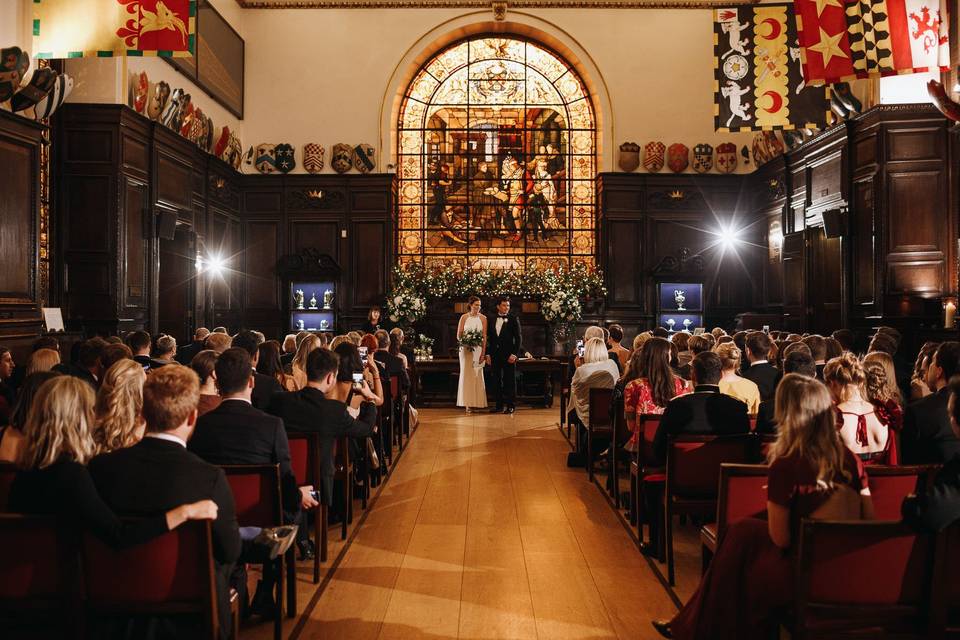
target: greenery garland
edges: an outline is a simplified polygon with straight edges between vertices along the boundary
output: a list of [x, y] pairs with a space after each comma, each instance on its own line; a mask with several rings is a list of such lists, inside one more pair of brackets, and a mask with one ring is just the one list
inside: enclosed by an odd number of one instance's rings
[[412, 325], [424, 314], [408, 311], [425, 309], [428, 300], [442, 298], [465, 299], [472, 295], [488, 297], [506, 295], [521, 298], [536, 298], [540, 300], [541, 313], [552, 328], [558, 340], [566, 340], [573, 325], [580, 320], [582, 313], [581, 300], [604, 297], [607, 293], [603, 274], [599, 269], [576, 263], [569, 267], [515, 271], [488, 269], [465, 269], [456, 263], [430, 267], [417, 263], [408, 263], [393, 269], [393, 288], [387, 297], [387, 313], [403, 324]]

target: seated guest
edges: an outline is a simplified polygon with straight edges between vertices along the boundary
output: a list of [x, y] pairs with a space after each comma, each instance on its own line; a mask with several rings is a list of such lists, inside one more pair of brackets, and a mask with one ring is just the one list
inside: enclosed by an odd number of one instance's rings
[[818, 335], [809, 335], [801, 341], [808, 346], [814, 359], [817, 369], [817, 378], [822, 381], [823, 379], [823, 372], [826, 362], [826, 344], [823, 337]]
[[819, 381], [794, 374], [786, 374], [780, 383], [775, 397], [777, 422], [780, 426], [779, 436], [771, 451], [767, 487], [767, 519], [747, 518], [730, 525], [695, 593], [671, 621], [654, 621], [654, 627], [665, 637], [692, 639], [723, 637], [760, 639], [776, 636], [778, 613], [793, 601], [793, 579], [794, 555], [788, 552], [795, 544], [802, 518], [839, 520], [872, 519], [873, 509], [866, 473], [860, 461], [837, 439], [834, 409], [829, 392]]
[[[389, 398], [389, 393], [384, 390], [384, 383], [389, 384], [389, 380], [384, 381], [385, 369], [383, 364], [375, 360], [373, 351], [368, 350], [366, 361], [360, 358], [358, 349], [350, 341], [346, 336], [340, 336], [333, 341], [331, 350], [340, 358], [341, 367], [348, 362], [353, 362], [353, 372], [358, 367], [362, 369], [364, 382], [370, 391], [369, 401], [376, 406], [382, 406]], [[370, 469], [375, 470], [380, 467], [379, 459], [383, 452], [379, 447], [380, 442], [374, 442], [373, 438], [367, 436], [365, 445]], [[362, 402], [367, 401], [364, 396], [352, 392], [348, 400], [348, 404], [354, 412], [358, 411]], [[370, 334], [366, 334], [361, 341], [369, 345], [371, 341], [375, 344], [377, 340]], [[416, 415], [411, 406], [411, 418]], [[416, 425], [412, 420], [410, 425]]]
[[402, 365], [405, 370], [410, 369], [406, 355], [401, 352], [401, 343], [398, 335], [397, 335], [392, 332], [389, 335], [389, 342], [388, 353], [400, 359]]
[[168, 366], [151, 373], [143, 386], [143, 415], [147, 424], [144, 439], [135, 445], [98, 456], [89, 462], [89, 470], [100, 496], [116, 513], [128, 516], [150, 516], [170, 509], [175, 505], [200, 501], [207, 505], [212, 500], [215, 506], [208, 509], [207, 516], [213, 519], [212, 530], [221, 636], [228, 637], [231, 627], [229, 600], [229, 577], [240, 554], [241, 544], [232, 491], [222, 469], [207, 463], [185, 449], [196, 424], [199, 383], [196, 374], [188, 367]]
[[780, 373], [776, 367], [769, 363], [768, 357], [773, 344], [768, 335], [762, 332], [751, 332], [745, 339], [745, 353], [749, 365], [743, 373], [743, 377], [755, 383], [758, 388], [761, 400], [764, 401], [773, 399]]
[[282, 345], [282, 352], [280, 356], [281, 364], [286, 368], [291, 364], [296, 352], [297, 346], [297, 334], [287, 334], [284, 338]]
[[948, 341], [942, 343], [934, 353], [927, 370], [926, 384], [934, 393], [909, 405], [905, 411], [901, 442], [902, 450], [901, 455], [903, 464], [944, 464], [960, 452], [960, 442], [955, 435], [950, 424], [948, 408], [949, 391], [948, 386], [949, 380], [960, 372], [960, 342]]
[[364, 333], [374, 334], [381, 329], [381, 319], [382, 311], [379, 306], [373, 306], [369, 309], [367, 321], [362, 325], [361, 330]]
[[58, 371], [85, 381], [96, 391], [105, 370], [103, 366], [103, 351], [108, 344], [101, 339], [93, 338], [76, 344], [76, 356], [70, 365], [62, 363], [54, 368]]
[[249, 355], [254, 372], [255, 385], [253, 390], [252, 401], [254, 407], [263, 411], [268, 408], [273, 395], [284, 391], [283, 387], [275, 375], [270, 375], [257, 371], [259, 363], [259, 346], [263, 341], [255, 331], [240, 331], [233, 339], [231, 348], [240, 348], [246, 351]]
[[0, 462], [7, 462], [12, 463], [16, 461], [23, 442], [23, 429], [37, 391], [44, 382], [63, 374], [53, 371], [32, 373], [22, 381], [18, 390], [17, 399], [13, 407], [8, 426], [0, 427]]
[[156, 342], [155, 353], [154, 357], [150, 359], [150, 368], [155, 369], [170, 364], [176, 364], [177, 343], [174, 337], [165, 334], [158, 337]]
[[97, 455], [134, 445], [143, 437], [144, 427], [142, 413], [145, 373], [141, 365], [131, 359], [124, 359], [112, 366], [105, 374], [103, 382], [97, 392], [94, 411], [94, 424], [92, 435]]
[[831, 334], [831, 337], [839, 343], [843, 351], [853, 351], [854, 347], [854, 337], [853, 332], [848, 329], [838, 329]]
[[614, 353], [618, 360], [620, 370], [622, 370], [626, 367], [630, 356], [630, 350], [623, 347], [622, 342], [624, 334], [623, 328], [618, 324], [613, 324], [608, 328], [609, 336], [607, 344], [609, 352]]
[[882, 413], [862, 395], [866, 378], [864, 369], [860, 361], [852, 353], [847, 353], [842, 356], [829, 361], [824, 370], [825, 381], [835, 401], [840, 438], [849, 449], [857, 455], [865, 464], [897, 464], [897, 452], [892, 435], [889, 415]]
[[597, 388], [612, 389], [620, 376], [616, 363], [608, 357], [606, 346], [601, 337], [591, 337], [585, 341], [584, 355], [572, 378], [570, 395], [573, 408], [569, 415], [570, 423], [577, 426], [579, 435], [584, 445], [580, 451], [586, 451], [585, 425], [589, 424], [589, 401], [590, 389]]
[[[188, 450], [213, 465], [279, 464], [282, 502], [285, 524], [298, 522], [301, 505], [308, 510], [318, 504], [310, 495], [311, 485], [298, 490], [296, 478], [292, 470], [288, 440], [283, 421], [254, 407], [251, 400], [255, 384], [255, 377], [250, 356], [244, 348], [233, 347], [220, 354], [215, 363], [216, 380], [222, 400], [220, 405], [197, 420], [195, 431], [188, 445]], [[263, 581], [257, 588], [252, 607], [257, 614], [270, 612], [270, 601], [276, 575], [271, 562], [264, 565]], [[235, 573], [234, 582], [242, 586], [246, 581]]]
[[280, 344], [274, 340], [269, 340], [261, 343], [258, 348], [258, 357], [257, 361], [258, 373], [276, 379], [283, 391], [297, 391], [295, 382], [292, 376], [284, 373], [283, 366], [280, 355]]
[[[90, 430], [93, 418], [94, 393], [88, 385], [71, 376], [56, 375], [41, 385], [34, 398], [34, 405], [23, 428], [23, 441], [16, 463], [20, 469], [11, 488], [9, 507], [12, 512], [60, 515], [66, 522], [77, 522], [110, 546], [121, 547], [136, 545], [175, 528], [189, 519], [207, 519], [217, 517], [217, 506], [204, 498], [182, 500], [144, 514], [148, 519], [124, 524], [100, 497], [86, 465], [95, 449]], [[126, 486], [126, 477], [120, 483]]]
[[812, 352], [806, 344], [800, 341], [795, 341], [793, 342], [788, 342], [781, 352], [781, 357], [785, 359], [794, 351], [802, 351], [813, 358]]
[[206, 338], [211, 332], [205, 327], [200, 327], [196, 329], [191, 342], [178, 348], [175, 359], [179, 363], [185, 366], [189, 366], [194, 356], [204, 349], [204, 342]]
[[375, 359], [384, 365], [388, 377], [399, 376], [400, 387], [403, 392], [409, 391], [410, 385], [410, 380], [402, 360], [396, 355], [390, 353], [390, 336], [385, 330], [379, 330], [374, 334], [378, 344], [378, 348], [374, 355]]
[[910, 387], [910, 400], [913, 401], [924, 398], [932, 393], [926, 382], [927, 371], [933, 355], [936, 350], [939, 346], [939, 343], [933, 342], [926, 342], [921, 348], [917, 356], [911, 376]]
[[215, 351], [207, 349], [199, 352], [190, 362], [190, 366], [198, 376], [200, 383], [200, 393], [198, 405], [198, 417], [203, 416], [219, 406], [221, 399], [216, 384], [215, 366], [219, 355]]
[[893, 358], [885, 352], [872, 352], [863, 357], [863, 362], [866, 378], [865, 388], [866, 398], [876, 406], [880, 412], [887, 414], [891, 428], [898, 432], [902, 426], [903, 398], [897, 383], [895, 365]]
[[715, 351], [721, 361], [722, 369], [722, 374], [719, 384], [720, 392], [746, 403], [749, 414], [753, 415], [757, 413], [761, 398], [758, 386], [752, 381], [736, 374], [740, 367], [741, 351], [731, 342], [718, 345]]
[[836, 357], [839, 357], [844, 351], [844, 350], [840, 342], [831, 337], [826, 337], [825, 339], [826, 354], [825, 356], [827, 361]]
[[[791, 373], [811, 378], [816, 378], [816, 368], [813, 360], [808, 350], [795, 349], [788, 356], [783, 364], [783, 375]], [[777, 434], [777, 427], [775, 417], [775, 399], [762, 401], [758, 411], [755, 432], [764, 435]]]
[[723, 329], [719, 327], [715, 327], [709, 332], [714, 338], [718, 343], [720, 338], [727, 335]]
[[218, 354], [231, 347], [232, 340], [231, 337], [224, 332], [219, 332], [215, 329], [204, 341], [204, 350], [212, 350]]
[[666, 460], [668, 443], [671, 438], [681, 435], [727, 435], [748, 433], [750, 429], [746, 403], [721, 392], [719, 386], [722, 374], [722, 360], [715, 352], [703, 352], [694, 357], [692, 364], [693, 392], [675, 398], [667, 404], [654, 438], [653, 448], [654, 457], [663, 464]]
[[[905, 522], [919, 530], [936, 532], [941, 530], [960, 519], [960, 456], [946, 461], [924, 493], [906, 498], [902, 506], [902, 514]], [[948, 385], [949, 392], [948, 409], [949, 417], [954, 434], [960, 436], [960, 380], [954, 379]]]
[[310, 354], [315, 350], [320, 348], [320, 338], [314, 334], [308, 334], [304, 338], [299, 347], [292, 363], [292, 374], [297, 391], [307, 386], [307, 381], [306, 364]]
[[133, 359], [140, 364], [147, 371], [151, 366], [150, 352], [151, 350], [151, 337], [149, 333], [142, 330], [130, 332], [126, 337], [126, 343], [130, 348], [133, 353]]
[[[385, 365], [377, 361], [374, 355], [378, 347], [378, 343], [375, 337], [371, 334], [367, 334], [362, 337], [360, 346], [367, 348], [367, 358], [363, 365], [363, 370], [364, 378], [373, 395], [377, 397], [373, 401], [376, 406], [382, 406], [384, 399], [383, 386], [385, 378], [388, 385], [390, 380], [386, 376], [386, 370]], [[335, 351], [342, 341], [335, 345], [331, 349]]]
[[708, 334], [690, 336], [688, 340], [688, 347], [691, 355], [689, 361], [681, 366], [678, 371], [679, 375], [686, 380], [690, 380], [692, 373], [692, 360], [700, 353], [707, 351], [711, 351], [712, 347], [712, 336]]
[[50, 371], [55, 367], [61, 363], [59, 350], [42, 348], [33, 352], [29, 358], [25, 373], [28, 375], [39, 372]]
[[645, 341], [653, 337], [652, 333], [648, 331], [640, 333], [636, 335], [632, 343], [632, 351], [635, 352], [639, 351]]
[[674, 375], [669, 363], [670, 351], [670, 344], [666, 339], [654, 337], [644, 343], [637, 359], [638, 377], [627, 384], [624, 390], [624, 408], [626, 422], [633, 434], [625, 448], [629, 451], [636, 451], [638, 447], [638, 440], [640, 433], [640, 418], [645, 414], [661, 414], [672, 399], [689, 392], [683, 379]]
[[414, 350], [405, 342], [405, 335], [402, 329], [398, 327], [394, 327], [390, 332], [391, 338], [396, 337], [399, 343], [399, 348], [400, 352], [404, 357], [405, 365], [408, 370], [415, 361], [415, 357]]
[[[56, 337], [44, 336], [35, 340], [32, 345], [32, 353], [45, 349], [54, 351], [58, 354], [58, 359], [56, 364], [60, 364], [60, 344]], [[29, 358], [27, 362], [15, 366], [12, 376], [5, 381], [5, 384], [15, 392], [18, 391], [20, 385], [24, 379], [28, 374], [27, 370], [30, 360]]]
[[671, 337], [671, 342], [676, 345], [679, 364], [681, 368], [688, 365], [693, 356], [693, 355], [689, 349], [689, 342], [691, 335], [685, 331], [677, 331]]
[[359, 346], [362, 338], [362, 334], [357, 331], [349, 331], [347, 336], [351, 343], [355, 345], [355, 346]]
[[121, 342], [119, 343], [109, 343], [103, 349], [101, 355], [101, 360], [104, 372], [108, 370], [116, 363], [122, 360], [132, 360], [132, 352], [127, 345]]
[[280, 417], [288, 430], [320, 433], [321, 467], [324, 494], [327, 504], [333, 504], [334, 458], [334, 443], [338, 437], [361, 438], [372, 436], [375, 431], [377, 413], [369, 387], [364, 383], [358, 392], [365, 401], [360, 406], [356, 420], [351, 414], [346, 403], [352, 391], [354, 366], [358, 366], [359, 355], [356, 362], [341, 362], [336, 353], [326, 349], [313, 349], [306, 361], [307, 385], [298, 392], [278, 394], [272, 400], [271, 413]]
[[15, 394], [12, 388], [9, 386], [8, 381], [12, 378], [15, 367], [15, 363], [12, 354], [8, 348], [4, 347], [0, 347], [0, 427], [9, 423], [9, 418], [15, 402]]

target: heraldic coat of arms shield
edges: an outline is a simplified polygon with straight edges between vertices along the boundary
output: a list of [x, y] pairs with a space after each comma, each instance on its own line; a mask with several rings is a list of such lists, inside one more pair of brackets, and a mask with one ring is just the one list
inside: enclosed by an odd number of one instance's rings
[[738, 163], [737, 152], [737, 148], [735, 144], [730, 142], [726, 142], [717, 146], [716, 151], [716, 162], [717, 170], [722, 173], [732, 173], [736, 168]]
[[696, 144], [693, 150], [693, 169], [698, 173], [708, 173], [713, 166], [714, 158], [713, 159], [714, 150], [712, 146], [706, 143]]
[[277, 168], [276, 163], [276, 150], [275, 145], [267, 143], [262, 143], [256, 146], [254, 154], [254, 164], [256, 168], [260, 173], [267, 174], [275, 172]]
[[303, 147], [302, 163], [305, 170], [310, 173], [315, 174], [321, 172], [324, 166], [324, 158], [325, 150], [323, 146], [317, 143], [306, 143]]
[[668, 148], [667, 155], [667, 165], [670, 170], [676, 173], [682, 173], [689, 165], [689, 149], [681, 143], [674, 143]]
[[283, 173], [288, 173], [296, 167], [295, 155], [295, 151], [293, 146], [287, 143], [276, 144], [275, 150], [277, 169]]
[[625, 172], [631, 172], [638, 168], [640, 164], [640, 148], [638, 144], [631, 142], [625, 142], [620, 147], [620, 153], [618, 163], [621, 170]]
[[343, 143], [339, 143], [334, 145], [331, 151], [331, 167], [338, 173], [345, 173], [351, 169], [353, 161], [352, 154], [352, 149], [350, 145]]
[[362, 173], [368, 173], [374, 169], [376, 165], [375, 151], [371, 145], [363, 143], [356, 145], [353, 151], [353, 163], [356, 169]]
[[664, 156], [666, 148], [662, 142], [654, 141], [646, 144], [644, 148], [643, 167], [650, 172], [658, 172], [664, 167]]

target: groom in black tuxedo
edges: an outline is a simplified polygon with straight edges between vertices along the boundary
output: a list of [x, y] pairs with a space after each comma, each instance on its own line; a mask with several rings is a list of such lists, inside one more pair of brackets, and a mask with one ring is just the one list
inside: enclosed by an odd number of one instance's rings
[[492, 366], [493, 384], [495, 389], [496, 405], [495, 411], [512, 414], [515, 409], [516, 387], [516, 363], [522, 351], [522, 343], [519, 319], [510, 314], [510, 300], [506, 297], [499, 297], [497, 304], [497, 314], [488, 318], [488, 343], [486, 361]]

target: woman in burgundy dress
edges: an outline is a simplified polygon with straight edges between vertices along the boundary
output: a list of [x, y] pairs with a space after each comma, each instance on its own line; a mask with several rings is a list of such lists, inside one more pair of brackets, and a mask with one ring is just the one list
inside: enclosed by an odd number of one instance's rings
[[796, 374], [787, 374], [778, 386], [775, 399], [775, 414], [779, 427], [778, 438], [771, 450], [768, 477], [767, 521], [751, 518], [732, 523], [721, 540], [716, 553], [696, 592], [672, 620], [652, 622], [663, 637], [690, 639], [765, 640], [776, 627], [777, 615], [793, 600], [795, 544], [801, 518], [828, 519], [871, 519], [874, 513], [863, 463], [838, 439], [832, 398], [826, 387], [819, 381]]
[[837, 429], [844, 444], [866, 464], [897, 464], [898, 459], [893, 430], [899, 426], [899, 412], [870, 402], [865, 395], [866, 375], [863, 365], [857, 357], [849, 352], [828, 361], [824, 369], [824, 379], [836, 403]]

